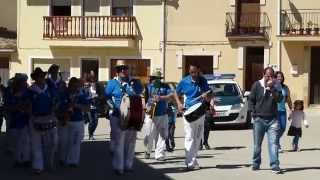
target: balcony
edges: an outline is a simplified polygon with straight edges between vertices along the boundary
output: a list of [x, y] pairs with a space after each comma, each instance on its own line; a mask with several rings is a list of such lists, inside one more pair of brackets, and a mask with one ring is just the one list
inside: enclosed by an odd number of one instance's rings
[[230, 40], [268, 40], [270, 35], [271, 25], [268, 17], [266, 13], [242, 13], [239, 18], [235, 18], [237, 17], [236, 13], [235, 13], [230, 12], [226, 14], [226, 35], [229, 39]]
[[298, 10], [294, 12], [292, 12], [288, 10], [283, 10], [281, 13], [281, 31], [280, 38], [287, 40], [293, 40], [297, 41], [302, 40], [319, 40], [320, 36], [320, 30], [319, 26], [320, 22], [320, 10]]
[[128, 46], [141, 37], [139, 29], [135, 17], [127, 16], [47, 16], [43, 18], [43, 39], [51, 41], [50, 45], [65, 46], [80, 45], [81, 47], [80, 42], [86, 41], [85, 45], [92, 46], [99, 46], [107, 44], [111, 46]]

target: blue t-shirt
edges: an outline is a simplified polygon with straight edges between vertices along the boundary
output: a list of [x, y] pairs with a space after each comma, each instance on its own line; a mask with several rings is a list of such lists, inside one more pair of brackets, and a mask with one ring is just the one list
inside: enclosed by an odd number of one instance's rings
[[[9, 126], [10, 129], [21, 129], [27, 126], [28, 126], [29, 120], [29, 114], [25, 112], [23, 112], [16, 110], [9, 110], [8, 113], [10, 121]], [[4, 105], [7, 107], [14, 107], [20, 104], [22, 107], [24, 102], [25, 104], [28, 100], [28, 93], [26, 89], [25, 92], [23, 92], [21, 96], [14, 96], [11, 92], [7, 92], [5, 99]]]
[[[70, 103], [73, 103], [79, 105], [90, 105], [90, 101], [86, 93], [83, 92], [85, 91], [80, 90], [71, 96], [70, 92], [66, 92], [66, 93], [60, 96], [61, 105], [59, 107], [59, 111], [63, 112], [69, 108]], [[70, 121], [75, 122], [83, 121], [83, 113], [81, 109], [75, 107], [71, 116]]]
[[[171, 91], [169, 87], [164, 84], [161, 85], [160, 88], [155, 88], [153, 84], [149, 84], [148, 87], [149, 94], [150, 96], [148, 100], [148, 104], [152, 103], [153, 99], [152, 100], [152, 95], [166, 96], [167, 95], [171, 93]], [[160, 100], [157, 104], [155, 111], [155, 116], [161, 116], [167, 114], [168, 105], [167, 101], [163, 100]]]
[[283, 96], [282, 100], [278, 103], [278, 111], [285, 112], [286, 110], [286, 105], [285, 107], [287, 97], [288, 97], [289, 92], [288, 87], [284, 85], [283, 87], [282, 85], [281, 91]]
[[35, 84], [30, 87], [30, 91], [29, 91], [32, 104], [32, 114], [36, 116], [48, 115], [52, 113], [53, 108], [55, 104], [58, 100], [58, 96], [57, 93], [46, 84], [44, 89], [42, 89], [40, 90]]
[[142, 93], [143, 89], [143, 87], [140, 81], [138, 80], [132, 80], [128, 82], [130, 83], [124, 83], [122, 86], [120, 81], [116, 79], [113, 79], [109, 81], [106, 88], [105, 89], [105, 95], [107, 99], [111, 99], [112, 100], [115, 107], [115, 108], [119, 109], [120, 107], [121, 101], [124, 94], [125, 93], [127, 93], [129, 96], [134, 95], [139, 95]]
[[201, 96], [201, 94], [209, 90], [210, 90], [207, 81], [204, 77], [200, 76], [199, 77], [198, 81], [193, 81], [191, 76], [189, 75], [187, 76], [181, 80], [177, 86], [176, 91], [179, 94], [183, 94], [186, 96], [185, 103], [185, 107], [188, 108], [197, 103], [201, 102], [201, 98], [198, 98], [200, 99], [194, 101], [194, 99], [200, 96]]

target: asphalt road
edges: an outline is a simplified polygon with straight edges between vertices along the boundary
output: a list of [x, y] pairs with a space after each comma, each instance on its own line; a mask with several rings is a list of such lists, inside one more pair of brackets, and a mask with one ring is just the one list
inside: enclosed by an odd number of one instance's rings
[[81, 149], [81, 166], [75, 169], [58, 167], [56, 171], [50, 173], [46, 173], [38, 177], [32, 175], [30, 169], [16, 169], [12, 167], [13, 164], [12, 157], [4, 152], [6, 146], [2, 135], [0, 138], [0, 180], [25, 180], [29, 179], [68, 180], [72, 179], [81, 180], [131, 179], [140, 180], [145, 179], [160, 180], [170, 179], [193, 180], [206, 180], [204, 179], [227, 180], [241, 179], [250, 180], [300, 180], [304, 178], [308, 178], [308, 180], [320, 180], [320, 142], [319, 138], [320, 134], [320, 109], [314, 109], [306, 111], [310, 126], [308, 129], [303, 129], [303, 136], [300, 143], [301, 152], [290, 152], [292, 138], [285, 135], [282, 140], [282, 146], [286, 152], [280, 154], [280, 163], [284, 173], [279, 175], [271, 173], [269, 166], [269, 158], [267, 150], [267, 141], [266, 136], [263, 145], [261, 170], [253, 172], [250, 168], [252, 153], [252, 130], [226, 129], [211, 131], [209, 142], [212, 148], [211, 150], [203, 150], [199, 152], [199, 162], [202, 169], [194, 171], [185, 171], [184, 167], [184, 140], [183, 123], [178, 118], [176, 132], [176, 150], [172, 153], [167, 153], [167, 160], [162, 162], [151, 159], [144, 159], [144, 149], [142, 140], [143, 134], [139, 132], [136, 150], [136, 158], [134, 167], [135, 172], [119, 177], [114, 174], [111, 167], [111, 157], [108, 152], [109, 146], [109, 124], [108, 120], [100, 119], [95, 141], [88, 141], [86, 136]]

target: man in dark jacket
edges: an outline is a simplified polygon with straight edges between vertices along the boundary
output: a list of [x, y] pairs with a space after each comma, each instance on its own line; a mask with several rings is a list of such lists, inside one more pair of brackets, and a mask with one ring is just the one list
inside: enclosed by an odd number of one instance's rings
[[270, 67], [264, 68], [263, 78], [252, 85], [251, 92], [249, 98], [248, 104], [254, 121], [253, 130], [254, 147], [253, 156], [253, 161], [252, 170], [256, 171], [260, 169], [261, 159], [261, 147], [262, 143], [265, 133], [267, 133], [268, 139], [268, 146], [270, 161], [270, 165], [273, 173], [281, 173], [281, 170], [279, 166], [278, 153], [278, 140], [277, 135], [279, 128], [279, 124], [276, 118], [277, 116], [277, 103], [281, 100], [282, 96], [281, 92], [281, 88], [277, 82], [274, 77], [274, 70]]

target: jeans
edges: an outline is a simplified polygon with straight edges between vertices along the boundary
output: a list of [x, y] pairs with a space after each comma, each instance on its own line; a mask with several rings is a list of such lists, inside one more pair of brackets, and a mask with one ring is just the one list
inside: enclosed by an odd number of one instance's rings
[[279, 135], [278, 139], [279, 137], [279, 148], [281, 148], [280, 144], [280, 140], [284, 133], [286, 129], [287, 115], [286, 111], [278, 111], [278, 115], [279, 127], [280, 125], [279, 130], [279, 132], [278, 137]]
[[87, 113], [88, 119], [89, 119], [89, 123], [88, 128], [89, 136], [93, 136], [94, 133], [97, 127], [98, 123], [98, 114], [96, 109], [91, 109], [90, 112]]
[[278, 147], [278, 142], [279, 122], [275, 118], [270, 120], [264, 119], [260, 117], [255, 117], [254, 119], [253, 132], [254, 147], [253, 154], [253, 166], [258, 167], [260, 167], [261, 161], [261, 147], [265, 133], [267, 133], [268, 141], [268, 148], [270, 160], [270, 164], [271, 168], [275, 168], [279, 167], [278, 151], [279, 145]]
[[297, 135], [293, 137], [292, 145], [296, 145], [298, 148], [298, 145], [300, 137]]
[[169, 149], [174, 149], [175, 147], [174, 132], [175, 134], [175, 123], [169, 123], [168, 132], [168, 136], [166, 140], [166, 148]]
[[210, 125], [207, 118], [205, 118], [204, 123], [204, 134], [203, 145], [208, 145], [208, 140], [210, 132]]

